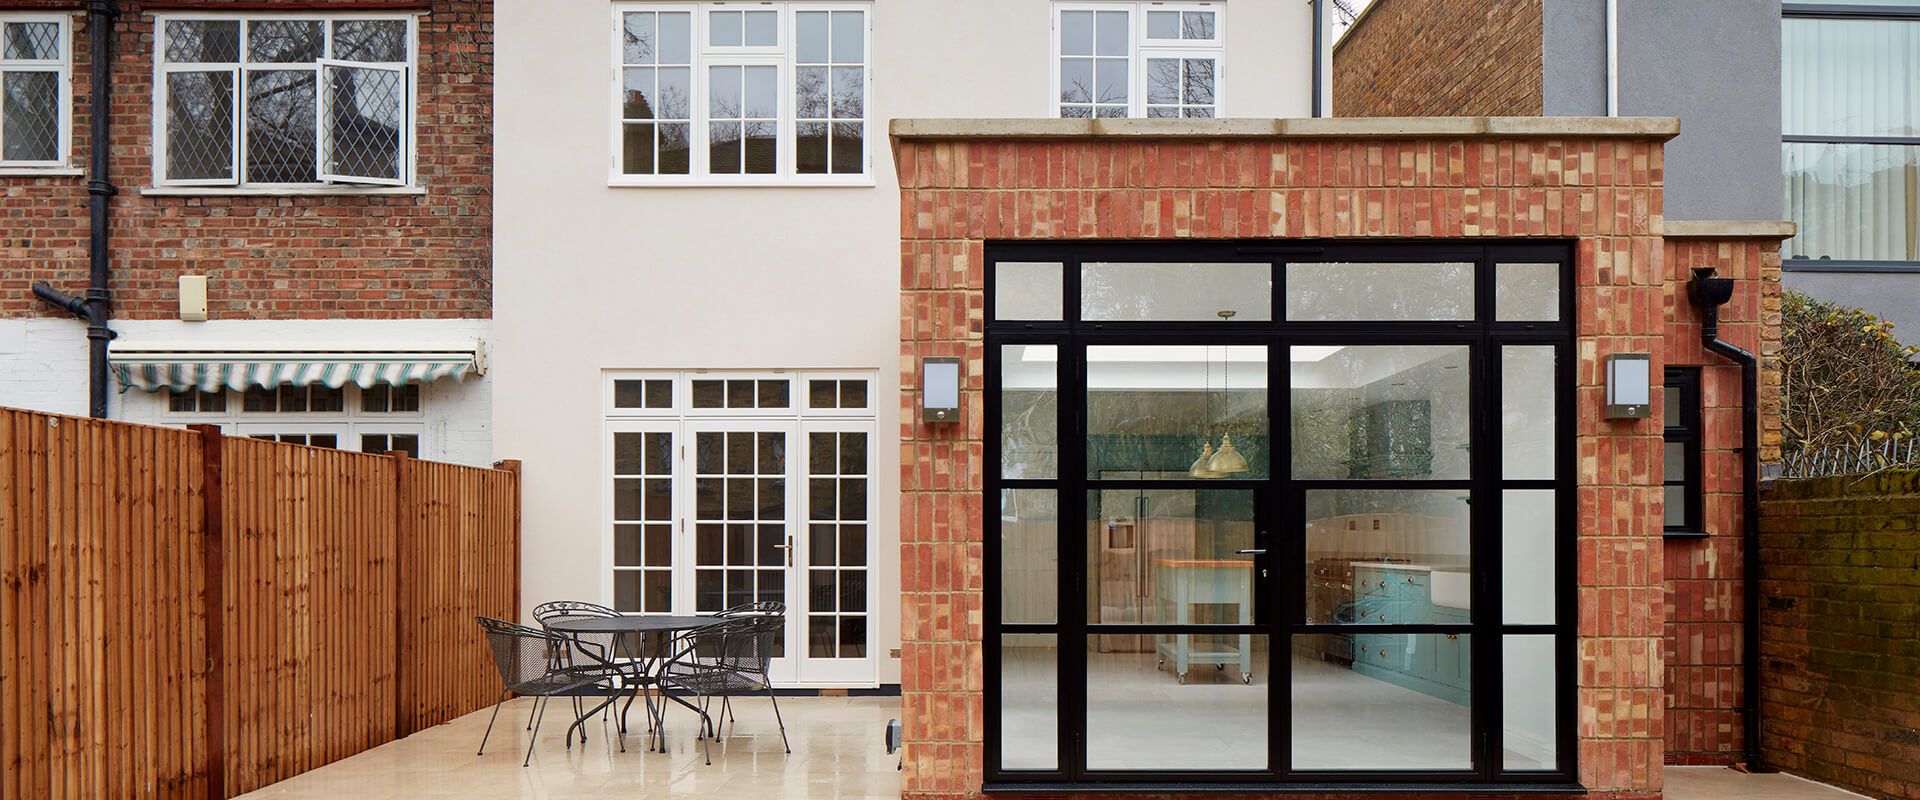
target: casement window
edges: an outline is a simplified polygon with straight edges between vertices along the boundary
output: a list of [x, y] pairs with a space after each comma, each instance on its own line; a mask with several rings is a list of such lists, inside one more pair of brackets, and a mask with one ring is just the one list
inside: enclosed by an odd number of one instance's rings
[[1221, 116], [1224, 57], [1224, 6], [1220, 3], [1102, 3], [1055, 3], [1053, 30], [1052, 86], [1058, 115], [1064, 118], [1180, 118]]
[[225, 15], [160, 15], [156, 16], [155, 143], [154, 183], [163, 186], [278, 187], [345, 185], [406, 186], [414, 180], [416, 34], [414, 16], [389, 14], [322, 15]]
[[395, 387], [383, 384], [363, 389], [352, 385], [333, 388], [321, 384], [299, 385], [284, 384], [273, 388], [254, 386], [243, 391], [186, 389], [168, 393], [167, 417], [170, 422], [218, 424], [229, 434], [259, 439], [372, 453], [403, 451], [414, 457], [420, 457], [425, 429], [419, 383]]
[[1702, 417], [1699, 368], [1672, 367], [1666, 369], [1664, 380], [1664, 526], [1667, 536], [1679, 538], [1705, 535], [1702, 516]]
[[615, 73], [612, 181], [615, 185], [837, 184], [870, 183], [870, 4], [786, 3], [617, 4], [613, 10]]
[[63, 16], [0, 15], [0, 167], [65, 167], [70, 124], [71, 92], [68, 18]]
[[1797, 224], [1797, 235], [1782, 244], [1785, 269], [1815, 271], [1910, 271], [1920, 268], [1920, 83], [1915, 77], [1920, 57], [1920, 3], [1908, 0], [1789, 0], [1784, 6], [1781, 42], [1782, 160], [1787, 218]]

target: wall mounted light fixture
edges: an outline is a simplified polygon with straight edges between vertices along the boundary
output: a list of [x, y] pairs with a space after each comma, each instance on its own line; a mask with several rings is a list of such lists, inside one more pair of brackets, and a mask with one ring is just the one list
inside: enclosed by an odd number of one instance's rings
[[1605, 356], [1605, 407], [1603, 417], [1607, 419], [1641, 419], [1651, 417], [1651, 368], [1650, 353], [1616, 353]]
[[961, 359], [954, 357], [924, 357], [921, 363], [921, 417], [923, 421], [937, 423], [958, 421], [960, 409]]

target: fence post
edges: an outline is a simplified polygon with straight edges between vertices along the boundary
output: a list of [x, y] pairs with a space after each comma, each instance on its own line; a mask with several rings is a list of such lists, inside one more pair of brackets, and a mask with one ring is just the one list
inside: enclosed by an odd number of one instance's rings
[[510, 595], [511, 599], [510, 610], [517, 622], [521, 606], [520, 556], [521, 522], [521, 478], [522, 462], [516, 458], [496, 462], [494, 467], [513, 474], [512, 511], [512, 542], [513, 546]]
[[203, 679], [207, 707], [205, 717], [207, 749], [203, 770], [207, 777], [205, 785], [209, 800], [225, 800], [226, 765], [224, 675], [225, 650], [224, 645], [224, 548], [223, 469], [224, 437], [218, 424], [195, 424], [187, 427], [200, 435], [203, 468], [201, 568], [203, 581], [200, 599], [204, 616], [207, 668]]
[[409, 616], [414, 607], [409, 592], [411, 585], [409, 580], [418, 565], [414, 563], [412, 550], [415, 539], [414, 510], [408, 479], [409, 456], [405, 451], [393, 450], [387, 454], [394, 460], [396, 487], [394, 542], [395, 556], [393, 596], [395, 605], [395, 720], [394, 739], [403, 738], [413, 732], [412, 699], [415, 695], [417, 676], [412, 669], [413, 636]]

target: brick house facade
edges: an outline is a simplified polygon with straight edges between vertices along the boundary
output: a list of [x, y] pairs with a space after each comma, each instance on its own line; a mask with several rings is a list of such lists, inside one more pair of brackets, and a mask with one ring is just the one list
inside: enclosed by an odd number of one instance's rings
[[895, 121], [893, 130], [902, 188], [902, 415], [911, 420], [923, 357], [962, 358], [964, 423], [952, 425], [902, 424], [903, 652], [908, 797], [976, 797], [994, 772], [987, 759], [990, 620], [984, 619], [998, 580], [987, 572], [983, 476], [996, 469], [987, 422], [985, 251], [995, 241], [1270, 239], [1286, 243], [1363, 240], [1506, 240], [1571, 242], [1575, 256], [1577, 516], [1560, 557], [1576, 560], [1574, 779], [1589, 795], [1619, 798], [1658, 797], [1664, 756], [1696, 740], [1726, 741], [1730, 632], [1719, 603], [1714, 560], [1728, 558], [1731, 539], [1714, 540], [1712, 552], [1678, 551], [1663, 541], [1661, 408], [1648, 420], [1603, 420], [1601, 362], [1611, 352], [1649, 352], [1655, 382], [1665, 366], [1702, 365], [1710, 428], [1707, 512], [1719, 526], [1736, 526], [1738, 488], [1728, 418], [1738, 416], [1737, 370], [1700, 349], [1699, 312], [1685, 300], [1690, 270], [1709, 267], [1736, 281], [1735, 301], [1723, 310], [1722, 338], [1769, 357], [1762, 367], [1768, 455], [1777, 458], [1778, 227], [1664, 226], [1663, 143], [1678, 130], [1672, 119], [1465, 119], [1152, 121]]
[[[110, 200], [112, 318], [119, 347], [158, 341], [204, 345], [315, 341], [356, 344], [485, 338], [491, 314], [492, 3], [450, 0], [404, 3], [335, 0], [278, 9], [275, 4], [213, 0], [193, 3], [121, 3], [113, 25], [111, 181], [119, 190]], [[362, 184], [250, 185], [244, 176], [227, 186], [174, 186], [156, 178], [156, 49], [161, 16], [253, 21], [282, 17], [322, 23], [353, 19], [356, 14], [413, 20], [401, 86], [411, 82], [411, 151], [403, 154], [412, 177], [396, 187]], [[68, 126], [71, 142], [61, 167], [7, 169], [0, 177], [0, 240], [5, 242], [0, 284], [0, 396], [2, 404], [84, 413], [86, 389], [85, 325], [35, 298], [29, 289], [38, 281], [77, 297], [85, 293], [89, 268], [88, 177], [91, 74], [95, 62], [84, 2], [8, 3], [0, 17], [64, 18], [71, 63]], [[446, 426], [428, 452], [467, 461], [487, 461], [485, 393], [471, 379], [423, 386], [446, 417], [426, 410], [427, 427]], [[165, 396], [113, 387], [112, 417], [168, 422]], [[179, 322], [178, 277], [205, 275], [207, 322]]]

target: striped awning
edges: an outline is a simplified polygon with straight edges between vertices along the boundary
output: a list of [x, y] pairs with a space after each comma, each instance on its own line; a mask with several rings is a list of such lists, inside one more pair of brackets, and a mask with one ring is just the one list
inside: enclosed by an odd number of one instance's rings
[[381, 384], [425, 383], [445, 378], [462, 379], [468, 374], [484, 374], [484, 350], [479, 340], [456, 344], [398, 349], [361, 346], [323, 346], [267, 349], [211, 348], [173, 345], [112, 345], [108, 361], [122, 388], [149, 391], [195, 389], [213, 391], [223, 387], [242, 391], [251, 386], [272, 387], [285, 384], [302, 385], [323, 384], [334, 389], [351, 382], [363, 388]]

